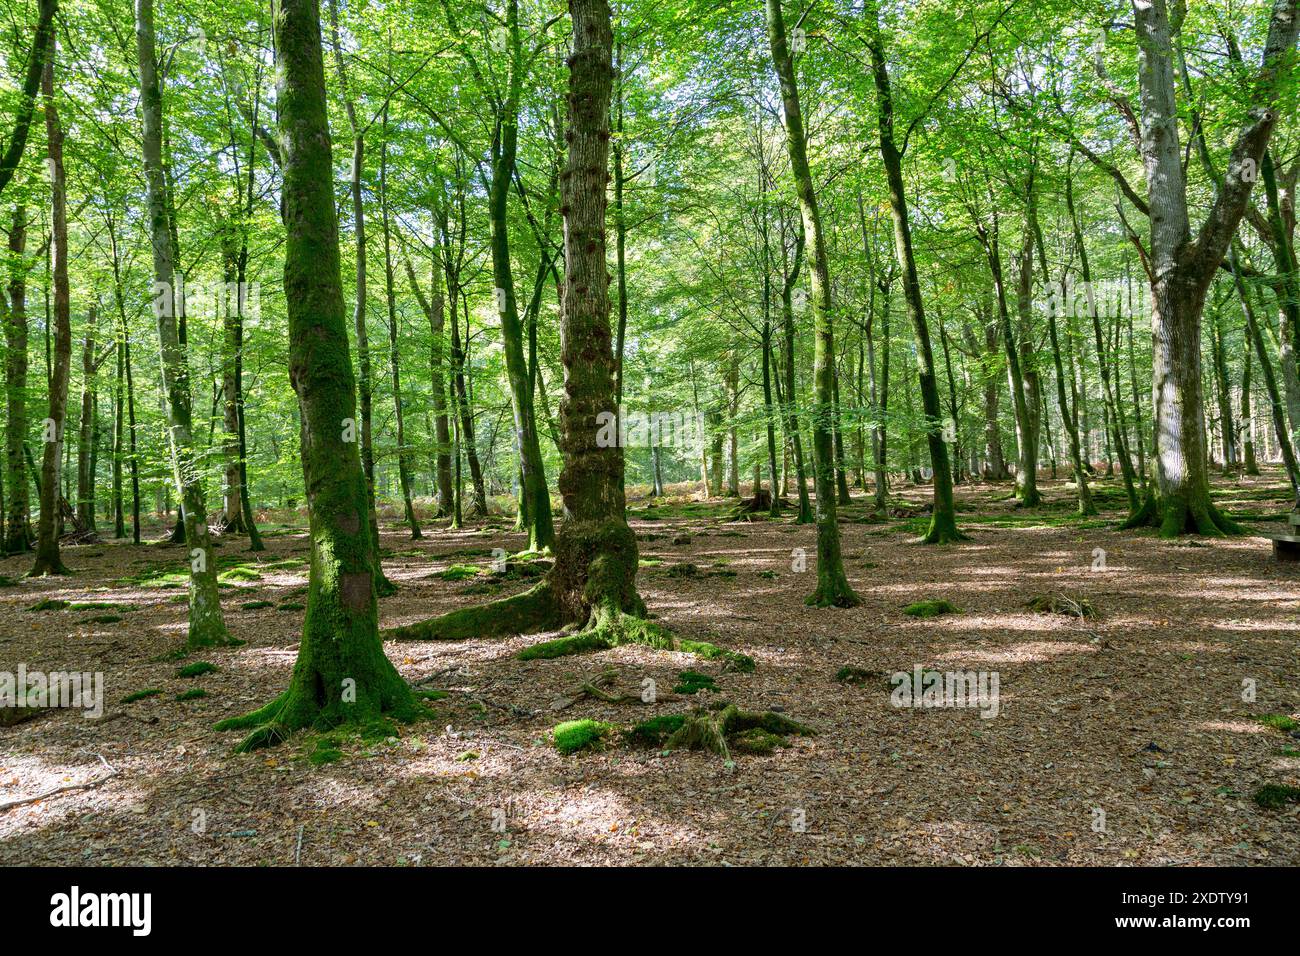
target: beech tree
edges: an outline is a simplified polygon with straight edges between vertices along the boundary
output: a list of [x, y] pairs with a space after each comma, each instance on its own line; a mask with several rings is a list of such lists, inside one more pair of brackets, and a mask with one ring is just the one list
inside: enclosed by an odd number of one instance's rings
[[345, 320], [337, 219], [332, 188], [332, 152], [328, 121], [318, 0], [277, 0], [273, 12], [278, 63], [277, 101], [282, 163], [286, 247], [284, 273], [290, 352], [290, 379], [299, 402], [303, 475], [311, 531], [312, 553], [306, 614], [298, 656], [286, 691], [262, 709], [217, 724], [219, 730], [250, 729], [237, 749], [245, 751], [276, 744], [296, 729], [364, 722], [386, 714], [407, 721], [419, 714], [413, 692], [384, 655], [377, 624], [376, 555], [368, 519], [371, 504], [355, 433], [356, 391]]
[[177, 312], [185, 307], [178, 299], [173, 254], [173, 235], [163, 167], [163, 103], [157, 68], [152, 0], [136, 0], [135, 23], [142, 121], [142, 147], [145, 169], [154, 281], [153, 307], [158, 331], [172, 467], [179, 500], [189, 567], [189, 622], [186, 646], [191, 648], [230, 643], [220, 605], [216, 563], [209, 532], [206, 502], [192, 428], [190, 380], [186, 351], [178, 331]]

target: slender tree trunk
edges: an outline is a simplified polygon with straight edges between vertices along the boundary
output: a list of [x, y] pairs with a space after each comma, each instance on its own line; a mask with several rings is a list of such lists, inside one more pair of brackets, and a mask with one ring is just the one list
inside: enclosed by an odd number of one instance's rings
[[[31, 576], [67, 574], [59, 548], [60, 519], [59, 515], [61, 482], [60, 467], [63, 456], [71, 359], [71, 336], [65, 177], [63, 159], [63, 134], [54, 98], [53, 67], [56, 52], [52, 48], [46, 60], [42, 80], [52, 198], [50, 249], [53, 292], [52, 299], [53, 341], [49, 383], [48, 415], [42, 425], [43, 452], [40, 487], [40, 508], [35, 562]], [[47, 337], [51, 324], [47, 319]]]
[[1254, 433], [1255, 427], [1251, 401], [1252, 379], [1251, 375], [1252, 353], [1249, 329], [1246, 333], [1247, 342], [1242, 360], [1242, 375], [1241, 384], [1240, 415], [1243, 431], [1242, 439], [1243, 453], [1243, 475], [1256, 476], [1260, 474], [1256, 457]]
[[407, 444], [401, 386], [399, 342], [388, 195], [388, 157], [387, 142], [388, 114], [386, 106], [383, 112], [383, 138], [381, 145], [380, 182], [381, 218], [384, 246], [385, 287], [388, 315], [390, 372], [393, 394], [399, 479], [399, 484], [403, 499], [404, 513], [412, 539], [420, 539], [422, 534], [412, 501], [410, 452]]
[[173, 247], [162, 162], [163, 101], [156, 66], [152, 0], [136, 0], [136, 30], [143, 124], [142, 144], [147, 188], [147, 205], [152, 245], [154, 281], [154, 308], [158, 327], [169, 439], [176, 486], [181, 499], [181, 511], [190, 566], [188, 647], [193, 648], [230, 642], [219, 601], [216, 564], [209, 537], [201, 468], [192, 432], [190, 383], [185, 350], [178, 336], [177, 313], [182, 306], [175, 289]]
[[379, 639], [374, 544], [367, 524], [368, 488], [355, 441], [350, 441], [346, 423], [356, 415], [355, 389], [345, 319], [318, 6], [316, 0], [277, 0], [274, 11], [280, 133], [284, 152], [284, 217], [287, 234], [284, 283], [289, 328], [290, 378], [300, 406], [302, 459], [312, 545], [307, 609], [298, 656], [287, 690], [262, 710], [218, 724], [218, 729], [252, 728], [239, 748], [245, 750], [277, 743], [296, 728], [370, 722], [385, 713], [409, 721], [419, 712], [409, 687], [385, 656]]
[[1297, 462], [1292, 431], [1271, 361], [1268, 355], [1262, 331], [1239, 272], [1235, 249], [1230, 252], [1230, 260], [1233, 266], [1235, 287], [1245, 316], [1247, 336], [1254, 348], [1268, 397], [1281, 458], [1296, 497], [1294, 510], [1300, 510], [1300, 467]]
[[923, 540], [928, 543], [944, 543], [965, 538], [957, 528], [950, 459], [942, 428], [942, 412], [930, 336], [913, 249], [908, 209], [902, 172], [902, 157], [894, 140], [894, 108], [876, 2], [872, 0], [864, 9], [876, 97], [881, 156], [888, 182], [896, 255], [902, 274], [904, 298], [913, 329], [916, 348], [916, 362], [933, 477], [933, 501], [931, 522]]
[[554, 538], [552, 512], [535, 418], [533, 384], [524, 355], [524, 332], [518, 312], [512, 268], [507, 207], [516, 163], [519, 107], [523, 84], [524, 60], [519, 21], [518, 0], [506, 0], [505, 24], [510, 61], [507, 91], [494, 136], [492, 179], [488, 196], [488, 207], [491, 230], [490, 245], [497, 311], [502, 325], [502, 344], [511, 396], [521, 484], [519, 511], [522, 530], [528, 532], [530, 552], [551, 548]]
[[830, 279], [827, 247], [807, 156], [806, 140], [793, 60], [789, 48], [780, 0], [765, 0], [769, 43], [774, 67], [781, 89], [786, 143], [809, 250], [810, 302], [814, 325], [814, 365], [815, 403], [812, 412], [817, 524], [817, 587], [807, 600], [810, 605], [848, 607], [861, 603], [848, 581], [842, 563], [835, 494], [834, 425], [835, 404], [834, 397], [835, 356]]
[[[241, 309], [242, 289], [237, 289], [235, 296], [225, 295], [222, 329], [222, 410], [223, 432], [221, 441], [224, 463], [223, 513], [220, 528], [222, 533], [237, 533], [243, 530], [243, 519], [240, 468], [239, 425], [240, 403], [236, 379], [236, 369], [242, 338], [242, 322]], [[228, 293], [236, 283], [236, 261], [238, 253], [232, 241], [234, 237], [228, 234], [223, 237], [223, 275]]]
[[26, 307], [26, 242], [27, 208], [21, 202], [15, 206], [13, 221], [8, 238], [8, 249], [11, 261], [8, 277], [8, 305], [4, 315], [6, 355], [6, 470], [9, 490], [8, 509], [2, 552], [7, 554], [24, 553], [32, 549], [30, 509], [27, 468], [24, 445], [28, 423], [27, 391], [28, 383], [28, 323]]
[[808, 489], [807, 474], [799, 413], [796, 370], [794, 361], [795, 331], [795, 319], [793, 305], [793, 290], [797, 284], [805, 249], [805, 236], [801, 229], [796, 233], [793, 257], [783, 277], [781, 296], [784, 361], [786, 418], [784, 428], [793, 448], [798, 499], [798, 512], [795, 519], [796, 525], [813, 523], [814, 517]]
[[81, 407], [78, 431], [76, 513], [77, 524], [87, 531], [93, 532], [95, 528], [95, 518], [93, 482], [94, 466], [95, 380], [96, 370], [95, 341], [95, 327], [97, 319], [97, 307], [93, 302], [88, 310], [83, 333]]
[[445, 324], [446, 303], [436, 265], [432, 271], [431, 299], [426, 297], [418, 282], [409, 258], [404, 262], [409, 284], [429, 323], [431, 343], [430, 356], [430, 372], [435, 428], [435, 479], [438, 517], [451, 517], [454, 510], [452, 480], [450, 431], [447, 407]]

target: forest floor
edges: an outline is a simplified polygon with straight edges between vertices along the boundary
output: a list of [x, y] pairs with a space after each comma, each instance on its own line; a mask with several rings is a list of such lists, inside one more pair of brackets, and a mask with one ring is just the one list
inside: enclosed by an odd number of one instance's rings
[[[513, 655], [545, 636], [385, 645], [406, 679], [446, 691], [431, 720], [367, 738], [299, 734], [275, 750], [234, 756], [238, 735], [213, 732], [213, 723], [264, 704], [286, 685], [299, 637], [309, 543], [302, 525], [270, 525], [261, 555], [229, 537], [222, 548], [227, 625], [246, 645], [194, 656], [217, 666], [204, 676], [180, 678], [174, 651], [184, 635], [184, 549], [106, 541], [65, 550], [74, 578], [18, 581], [0, 589], [0, 669], [103, 671], [105, 714], [98, 720], [59, 710], [0, 731], [0, 804], [118, 774], [103, 784], [0, 810], [0, 863], [7, 864], [776, 864], [1300, 864], [1300, 805], [1265, 810], [1252, 799], [1262, 784], [1300, 785], [1300, 733], [1259, 718], [1300, 712], [1300, 564], [1277, 564], [1263, 538], [1162, 541], [1149, 532], [1113, 531], [1124, 501], [1117, 481], [1097, 482], [1101, 519], [1075, 519], [1070, 487], [1048, 480], [1043, 509], [1015, 509], [1004, 484], [960, 487], [961, 522], [971, 541], [946, 548], [916, 544], [928, 487], [897, 489], [902, 516], [876, 522], [861, 491], [841, 513], [845, 566], [864, 603], [854, 610], [805, 608], [802, 600], [814, 587], [815, 529], [782, 520], [729, 521], [734, 501], [633, 501], [631, 509], [643, 556], [638, 586], [652, 613], [676, 632], [753, 656], [757, 669], [742, 674], [682, 653], [631, 647], [523, 663]], [[706, 696], [667, 693], [687, 668], [714, 676], [719, 694], [750, 710], [778, 709], [818, 731], [766, 756], [639, 749], [614, 738], [606, 749], [563, 756], [549, 742], [557, 722], [587, 717], [626, 726], [658, 714], [683, 712]], [[386, 519], [384, 569], [401, 590], [380, 602], [382, 626], [404, 624], [527, 586], [491, 575], [491, 549], [524, 547], [505, 518], [455, 532], [430, 524], [417, 542]], [[889, 674], [916, 667], [998, 673], [999, 711], [892, 707]], [[1276, 475], [1216, 484], [1217, 500], [1256, 529], [1280, 531], [1289, 489]], [[611, 668], [628, 694], [654, 679], [658, 702], [610, 704], [588, 699], [554, 710], [568, 689]], [[1025, 607], [1034, 596], [1090, 603], [1097, 615], [1082, 618]], [[903, 614], [909, 603], [943, 598], [959, 610], [927, 619]], [[115, 606], [31, 611], [41, 599]], [[19, 580], [31, 559], [11, 556], [0, 573]], [[845, 665], [869, 672], [859, 684], [836, 680]]]

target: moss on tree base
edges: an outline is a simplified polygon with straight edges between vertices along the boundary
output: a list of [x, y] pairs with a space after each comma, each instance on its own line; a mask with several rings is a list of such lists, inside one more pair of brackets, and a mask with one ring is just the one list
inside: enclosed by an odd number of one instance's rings
[[969, 536], [963, 533], [957, 528], [954, 515], [939, 512], [935, 512], [926, 533], [921, 539], [921, 543], [928, 544], [945, 544], [971, 540]]
[[394, 669], [391, 680], [376, 693], [372, 692], [363, 706], [359, 692], [357, 702], [349, 704], [319, 702], [301, 686], [306, 680], [300, 681], [296, 672], [288, 690], [263, 707], [246, 715], [221, 721], [214, 726], [216, 731], [243, 730], [251, 731], [234, 749], [236, 753], [246, 753], [280, 744], [295, 731], [309, 728], [321, 731], [329, 731], [344, 727], [363, 729], [386, 716], [402, 723], [411, 723], [428, 716], [428, 711], [419, 704], [411, 690]]
[[1208, 494], [1201, 496], [1183, 493], [1158, 499], [1153, 495], [1149, 495], [1138, 510], [1119, 526], [1120, 531], [1146, 527], [1156, 527], [1161, 538], [1174, 538], [1186, 534], [1198, 534], [1209, 537], [1235, 536], [1247, 533], [1245, 528], [1219, 510], [1209, 499]]

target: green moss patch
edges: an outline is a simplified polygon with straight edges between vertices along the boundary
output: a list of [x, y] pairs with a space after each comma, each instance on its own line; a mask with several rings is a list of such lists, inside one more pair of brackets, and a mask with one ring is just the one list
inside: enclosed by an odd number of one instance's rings
[[255, 600], [242, 603], [240, 607], [243, 610], [257, 610], [272, 607], [274, 606], [273, 602], [265, 600]]
[[1268, 714], [1256, 717], [1258, 722], [1264, 725], [1283, 732], [1289, 733], [1300, 729], [1300, 722], [1288, 715], [1276, 714]]
[[120, 615], [114, 614], [102, 614], [92, 616], [82, 620], [80, 623], [85, 624], [109, 624], [121, 622], [123, 619]]
[[1265, 809], [1281, 809], [1289, 803], [1300, 802], [1300, 788], [1288, 785], [1276, 784], [1266, 784], [1258, 789], [1255, 793], [1253, 799], [1258, 806]]
[[290, 612], [301, 611], [305, 609], [306, 605], [298, 602], [284, 602], [275, 609], [280, 612]]
[[164, 692], [159, 688], [150, 688], [138, 691], [123, 697], [120, 703], [127, 704], [148, 698], [160, 695]]
[[71, 605], [69, 601], [58, 599], [44, 599], [27, 608], [30, 611], [37, 612], [68, 609]]
[[345, 755], [338, 747], [338, 738], [333, 736], [323, 736], [317, 740], [312, 751], [308, 756], [308, 762], [314, 766], [324, 765], [341, 760]]
[[207, 697], [208, 693], [206, 689], [196, 687], [185, 691], [175, 696], [176, 701], [185, 701], [199, 699]]
[[239, 582], [248, 582], [262, 580], [262, 573], [252, 566], [240, 565], [221, 572], [217, 577], [218, 582], [224, 584], [231, 584]]
[[671, 578], [687, 578], [697, 576], [699, 569], [695, 564], [689, 562], [685, 562], [670, 566], [667, 572], [667, 576]]
[[624, 739], [630, 743], [653, 747], [661, 747], [666, 739], [681, 728], [686, 719], [684, 714], [665, 714], [643, 721], [624, 731]]
[[207, 661], [196, 661], [178, 668], [176, 673], [178, 677], [187, 678], [197, 677], [218, 670], [217, 666]]
[[458, 581], [476, 577], [485, 573], [485, 569], [475, 565], [454, 564], [439, 572], [436, 572], [434, 576], [442, 580], [451, 581]]
[[678, 673], [678, 683], [673, 689], [674, 694], [693, 695], [701, 691], [715, 692], [718, 690], [714, 678], [709, 675], [689, 670]]
[[903, 609], [903, 613], [914, 617], [926, 619], [948, 614], [959, 613], [959, 609], [944, 599], [929, 599], [910, 604]]
[[552, 731], [553, 742], [556, 749], [562, 754], [569, 755], [587, 749], [591, 749], [600, 746], [612, 729], [609, 724], [589, 719], [581, 719], [561, 723], [555, 726]]

